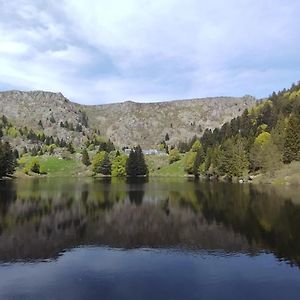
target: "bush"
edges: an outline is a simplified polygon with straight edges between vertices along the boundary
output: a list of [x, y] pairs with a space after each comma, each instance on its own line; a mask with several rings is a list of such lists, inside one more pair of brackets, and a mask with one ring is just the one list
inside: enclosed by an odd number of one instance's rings
[[178, 150], [179, 149], [173, 148], [175, 149], [170, 150], [169, 155], [169, 164], [171, 164], [179, 160], [180, 160], [180, 154]]
[[37, 159], [33, 159], [27, 163], [24, 168], [24, 173], [29, 175], [30, 173], [30, 172], [38, 174], [45, 174], [47, 173], [45, 169], [43, 168], [41, 168], [41, 166], [38, 160]]

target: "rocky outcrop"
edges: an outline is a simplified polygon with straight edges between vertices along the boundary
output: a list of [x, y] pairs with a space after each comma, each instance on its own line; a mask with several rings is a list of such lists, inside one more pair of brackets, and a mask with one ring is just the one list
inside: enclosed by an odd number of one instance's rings
[[255, 100], [252, 96], [236, 97], [222, 97], [186, 100], [181, 100], [153, 103], [138, 103], [130, 101], [115, 104], [95, 105], [91, 106], [76, 104], [68, 100], [60, 93], [55, 93], [40, 91], [24, 92], [16, 91], [0, 92], [0, 113], [5, 115], [19, 125], [37, 128], [39, 120], [41, 120], [46, 134], [66, 139], [76, 139], [81, 140], [83, 137], [81, 133], [72, 134], [59, 126], [60, 122], [66, 121], [75, 125], [81, 122], [81, 115], [83, 111], [88, 115], [90, 129], [84, 128], [85, 133], [89, 133], [93, 129], [99, 129], [101, 134], [111, 139], [117, 146], [132, 146], [138, 144], [145, 148], [154, 147], [168, 134], [170, 139], [168, 143], [175, 146], [179, 140], [188, 140], [194, 135], [200, 136], [206, 128], [212, 128], [219, 127], [225, 122], [241, 114], [244, 110], [255, 104]]

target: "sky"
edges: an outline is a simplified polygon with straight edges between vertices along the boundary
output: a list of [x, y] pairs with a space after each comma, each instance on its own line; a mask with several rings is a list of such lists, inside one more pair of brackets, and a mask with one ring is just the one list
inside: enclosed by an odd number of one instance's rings
[[300, 0], [294, 0], [158, 0], [11, 0], [0, 0], [0, 90], [43, 90], [63, 93], [66, 97], [73, 101], [86, 104], [96, 104], [129, 101], [145, 102], [215, 96], [235, 96], [252, 95], [258, 98], [265, 97], [300, 80]]

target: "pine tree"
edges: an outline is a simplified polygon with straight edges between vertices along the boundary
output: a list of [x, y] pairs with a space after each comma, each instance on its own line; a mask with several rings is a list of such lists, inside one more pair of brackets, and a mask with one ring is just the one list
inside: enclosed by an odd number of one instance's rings
[[146, 176], [148, 175], [148, 168], [146, 164], [142, 150], [140, 146], [139, 145], [130, 151], [129, 157], [126, 164], [126, 171], [127, 175], [131, 177]]
[[200, 165], [204, 162], [205, 158], [205, 155], [202, 147], [202, 145], [198, 151], [197, 151], [193, 166], [193, 173], [195, 177], [198, 177], [199, 175], [199, 169]]
[[284, 147], [283, 159], [284, 163], [289, 163], [294, 160], [300, 160], [300, 122], [299, 117], [295, 117], [294, 115], [290, 117], [287, 127], [286, 133], [286, 137]]
[[4, 176], [9, 176], [13, 174], [15, 169], [16, 161], [13, 152], [9, 143], [7, 142], [4, 143], [0, 141], [0, 178], [2, 178]]
[[100, 173], [104, 175], [111, 175], [111, 163], [109, 157], [107, 153], [105, 153], [105, 155], [100, 167]]
[[82, 153], [82, 163], [87, 166], [89, 166], [91, 164], [90, 160], [89, 155], [86, 149], [84, 149]]

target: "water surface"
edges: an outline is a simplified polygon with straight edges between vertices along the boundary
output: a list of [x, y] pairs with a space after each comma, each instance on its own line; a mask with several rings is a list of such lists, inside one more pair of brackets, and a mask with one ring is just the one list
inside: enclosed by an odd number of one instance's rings
[[33, 180], [0, 181], [0, 299], [299, 299], [300, 289], [300, 191], [293, 187], [276, 189], [270, 186], [257, 186], [217, 183], [206, 183], [173, 179], [142, 181], [75, 179], [47, 179]]

